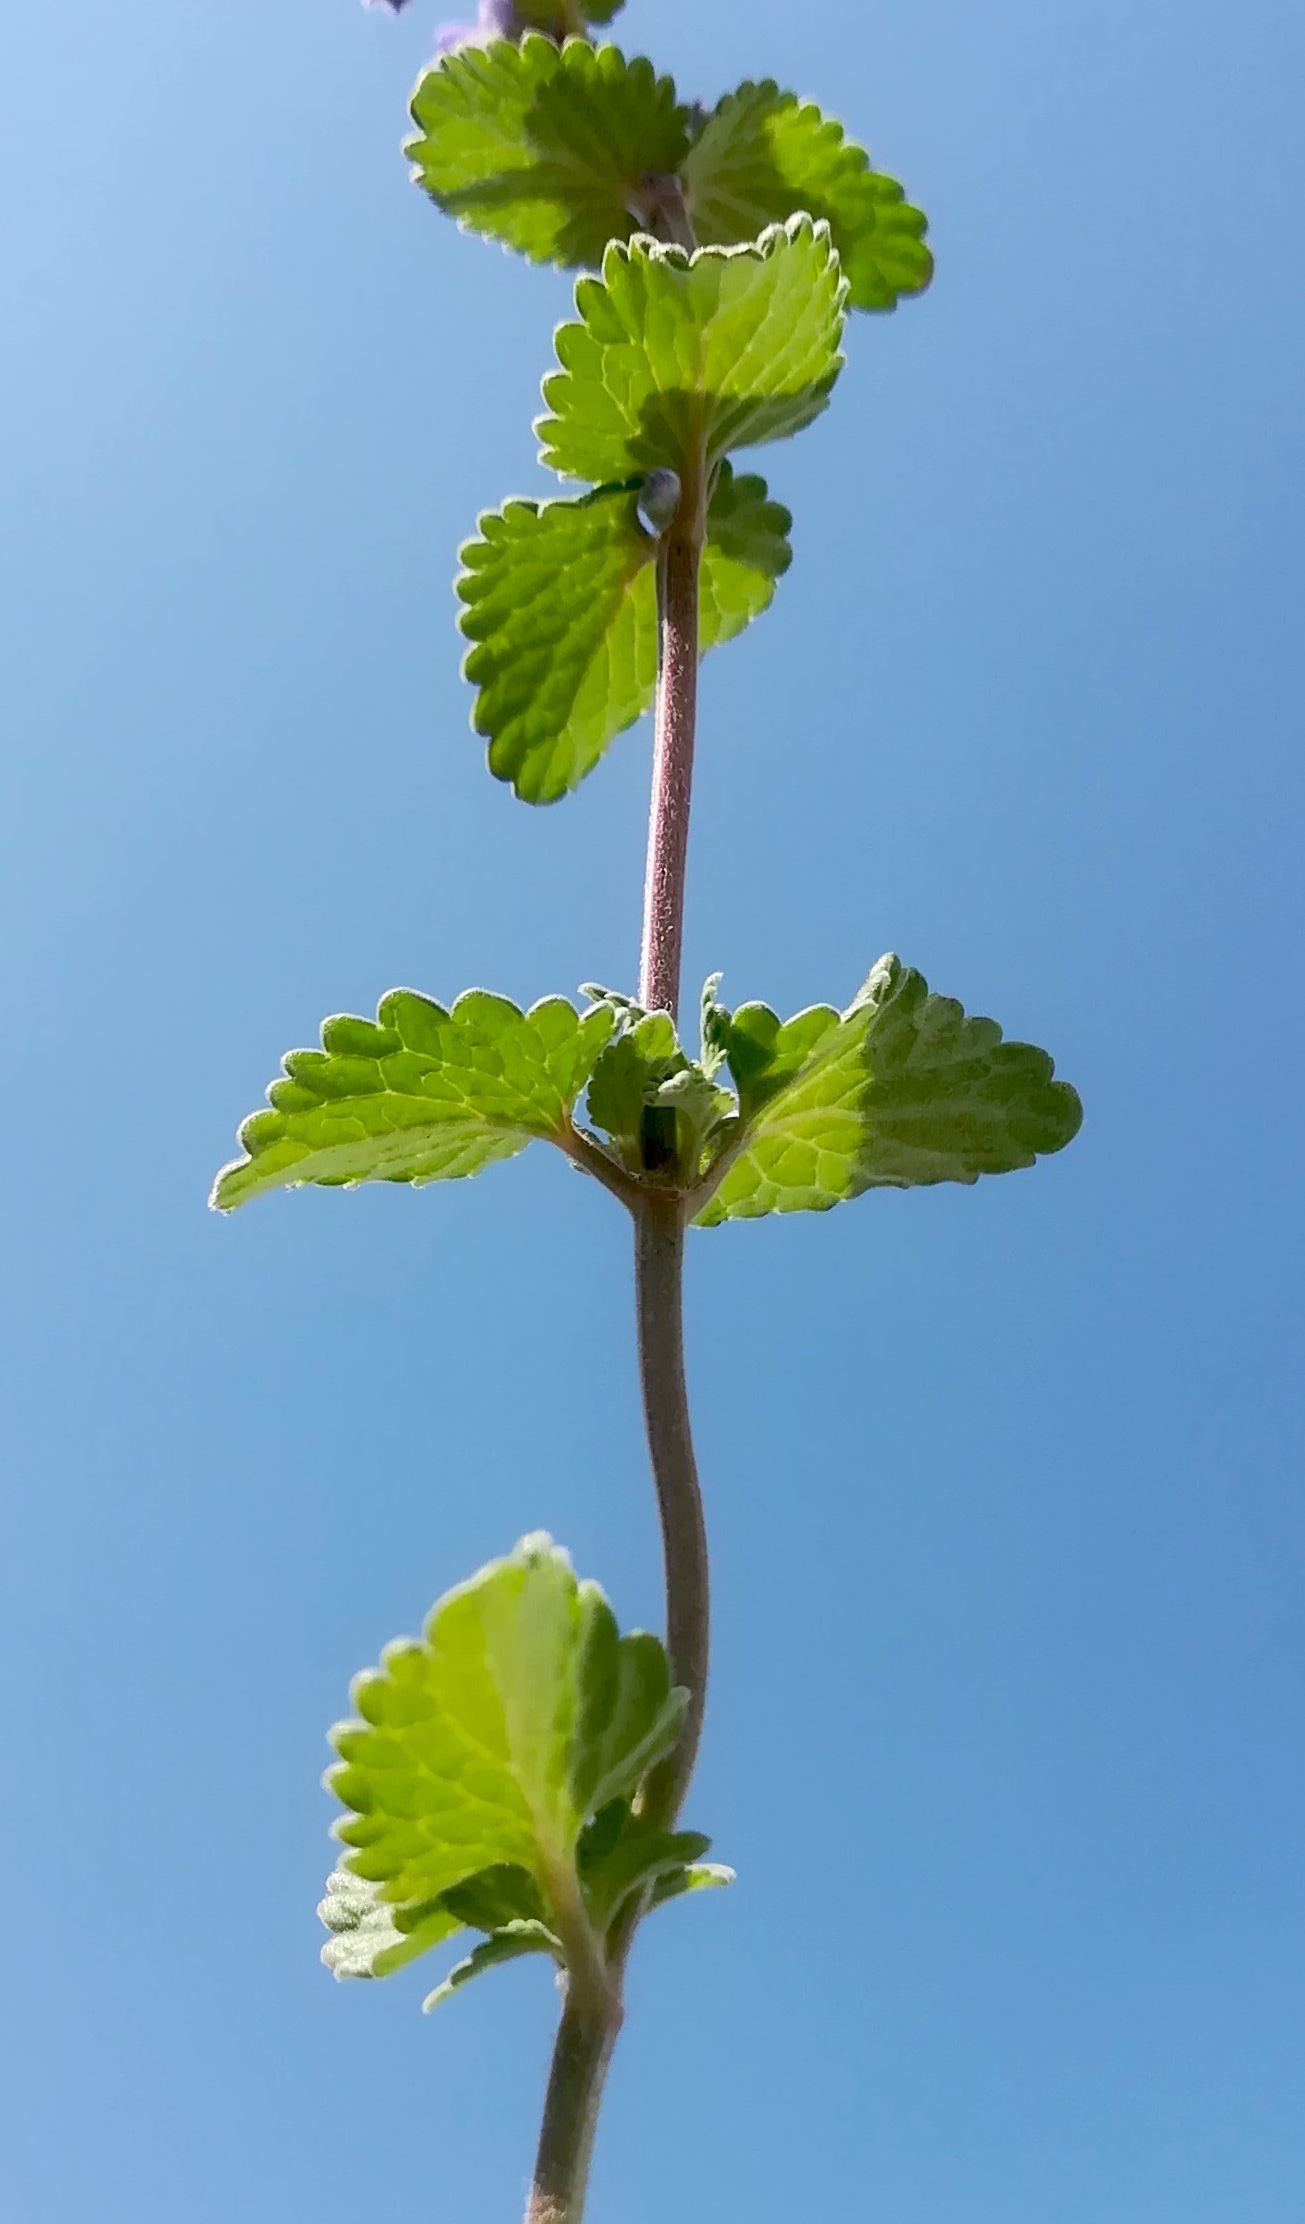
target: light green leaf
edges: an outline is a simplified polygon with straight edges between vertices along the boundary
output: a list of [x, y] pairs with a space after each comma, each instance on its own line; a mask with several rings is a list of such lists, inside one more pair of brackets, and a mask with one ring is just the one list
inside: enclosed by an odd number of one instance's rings
[[994, 1020], [967, 1018], [958, 1002], [930, 993], [921, 975], [891, 956], [880, 960], [847, 1013], [817, 1006], [784, 1025], [765, 1005], [744, 1005], [729, 1021], [729, 1061], [740, 1091], [742, 1130], [723, 1153], [718, 1184], [696, 1219], [700, 1226], [775, 1212], [824, 1209], [876, 1186], [906, 1187], [948, 1181], [972, 1184], [980, 1175], [1020, 1169], [1069, 1143], [1081, 1123], [1081, 1104], [1070, 1085], [1054, 1079], [1051, 1057], [1026, 1043], [1005, 1043]]
[[557, 1958], [557, 1944], [543, 1924], [520, 1922], [511, 1924], [476, 1946], [468, 1956], [453, 1967], [446, 1978], [423, 2002], [423, 2011], [430, 2014], [466, 1984], [487, 1970], [503, 1963], [529, 1955], [543, 1953]]
[[566, 1131], [570, 1111], [615, 1023], [611, 1012], [596, 1010], [581, 1018], [564, 998], [545, 999], [524, 1013], [508, 1000], [475, 989], [459, 997], [450, 1011], [410, 990], [395, 990], [382, 999], [376, 1023], [341, 1015], [322, 1024], [322, 1051], [291, 1051], [283, 1061], [285, 1077], [268, 1088], [269, 1109], [252, 1114], [239, 1131], [246, 1156], [221, 1170], [210, 1201], [224, 1212], [272, 1189], [306, 1183], [346, 1186], [377, 1179], [415, 1183], [472, 1175], [494, 1161], [514, 1156], [534, 1138], [557, 1139]]
[[401, 1931], [395, 1921], [395, 1910], [381, 1899], [376, 1887], [339, 1866], [327, 1880], [326, 1895], [317, 1908], [319, 1918], [332, 1935], [320, 1953], [322, 1961], [338, 1980], [383, 1978], [389, 1976], [463, 1928], [461, 1920], [439, 1904], [408, 1931]]
[[[480, 537], [463, 545], [458, 586], [461, 631], [473, 642], [463, 673], [478, 689], [471, 722], [489, 740], [488, 767], [528, 802], [551, 803], [579, 784], [617, 735], [652, 704], [657, 672], [656, 542], [639, 521], [637, 481], [570, 501], [513, 501], [478, 520]], [[724, 463], [711, 503], [700, 585], [700, 637], [703, 652], [736, 634], [767, 606], [790, 560], [788, 511], [769, 500], [764, 479], [750, 475], [738, 479]]]
[[615, 482], [661, 467], [684, 474], [696, 465], [700, 437], [711, 463], [734, 449], [787, 436], [809, 423], [825, 407], [839, 370], [847, 288], [826, 226], [801, 215], [766, 230], [753, 246], [702, 249], [694, 254], [641, 237], [606, 248], [601, 279], [581, 278], [575, 289], [581, 322], [563, 326], [556, 337], [560, 370], [545, 379], [543, 392], [551, 414], [538, 420], [542, 460], [561, 474], [597, 483]]
[[905, 201], [902, 189], [893, 179], [875, 172], [864, 149], [846, 137], [841, 124], [825, 118], [818, 108], [767, 82], [745, 84], [721, 101], [686, 155], [683, 175], [691, 220], [699, 242], [727, 244], [751, 237], [802, 209], [827, 222], [850, 287], [850, 306], [865, 310], [892, 309], [900, 297], [922, 291], [932, 275], [933, 259], [923, 240], [927, 219]]
[[439, 207], [471, 230], [492, 237], [540, 262], [599, 265], [608, 241], [648, 227], [646, 178], [678, 172], [688, 149], [688, 120], [670, 79], [657, 78], [649, 61], [627, 61], [617, 49], [572, 39], [560, 48], [550, 39], [529, 33], [518, 46], [506, 41], [462, 48], [426, 72], [417, 84], [411, 109], [418, 133], [404, 148], [415, 164], [415, 176]]
[[499, 1864], [528, 1870], [563, 1935], [582, 1917], [575, 1848], [586, 1820], [611, 1799], [629, 1795], [678, 1737], [686, 1695], [670, 1690], [665, 1654], [654, 1637], [621, 1637], [598, 1586], [577, 1582], [566, 1556], [543, 1537], [532, 1537], [436, 1604], [422, 1639], [388, 1646], [379, 1670], [356, 1678], [352, 1692], [360, 1719], [337, 1726], [331, 1735], [341, 1760], [326, 1782], [350, 1813], [336, 1833], [351, 1849], [344, 1866], [380, 1887], [380, 1898], [400, 1909], [420, 1908]]

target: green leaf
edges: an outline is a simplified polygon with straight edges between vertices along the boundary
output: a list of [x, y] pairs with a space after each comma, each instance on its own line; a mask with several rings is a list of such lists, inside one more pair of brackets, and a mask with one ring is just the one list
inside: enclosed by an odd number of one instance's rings
[[563, 326], [556, 337], [560, 370], [544, 380], [544, 397], [551, 413], [537, 421], [542, 460], [562, 475], [604, 484], [662, 467], [684, 474], [697, 466], [700, 437], [710, 463], [734, 449], [791, 435], [823, 411], [842, 362], [839, 350], [847, 288], [826, 226], [801, 215], [766, 230], [754, 245], [686, 252], [642, 237], [607, 246], [600, 279], [582, 277], [575, 290], [581, 322]]
[[589, 1085], [586, 1103], [589, 1120], [609, 1141], [613, 1157], [631, 1173], [656, 1172], [674, 1166], [689, 1183], [696, 1179], [710, 1144], [724, 1119], [734, 1114], [734, 1096], [714, 1084], [700, 1063], [687, 1058], [669, 1014], [643, 1012], [627, 1006], [627, 1024], [598, 1057]]
[[523, 1922], [510, 1925], [476, 1946], [468, 1956], [453, 1967], [446, 1978], [423, 2002], [423, 2012], [430, 2013], [449, 1999], [466, 1984], [487, 1970], [508, 1961], [539, 1953], [549, 1954], [557, 1959], [557, 1944], [545, 1927], [536, 1923]]
[[450, 1011], [410, 990], [395, 990], [381, 1001], [376, 1022], [345, 1016], [328, 1019], [321, 1028], [322, 1051], [291, 1051], [283, 1062], [285, 1076], [268, 1089], [270, 1109], [253, 1114], [239, 1130], [245, 1156], [220, 1171], [211, 1197], [214, 1207], [225, 1212], [268, 1190], [307, 1183], [351, 1186], [370, 1179], [418, 1183], [472, 1175], [496, 1160], [513, 1157], [535, 1138], [556, 1140], [567, 1131], [569, 1113], [615, 1023], [612, 1013], [596, 1009], [582, 1019], [564, 998], [545, 999], [524, 1012], [507, 1000], [475, 989], [459, 997]]
[[561, 1935], [583, 1918], [575, 1854], [584, 1823], [610, 1801], [630, 1794], [678, 1737], [686, 1695], [671, 1691], [665, 1653], [656, 1639], [641, 1633], [622, 1638], [598, 1586], [578, 1583], [566, 1556], [543, 1537], [532, 1537], [436, 1604], [422, 1639], [388, 1646], [379, 1670], [356, 1678], [352, 1691], [359, 1716], [331, 1732], [340, 1760], [326, 1781], [351, 1814], [335, 1828], [351, 1851], [344, 1861], [350, 1873], [379, 1885], [381, 1899], [401, 1909], [418, 1909], [504, 1863], [530, 1872]]
[[658, 78], [647, 60], [628, 61], [611, 45], [598, 49], [576, 38], [560, 48], [549, 39], [528, 33], [519, 46], [506, 41], [465, 47], [443, 59], [419, 79], [411, 107], [418, 134], [404, 148], [415, 164], [415, 176], [439, 207], [468, 229], [494, 238], [540, 262], [599, 265], [608, 241], [647, 227], [646, 177], [678, 172], [689, 148], [688, 117], [669, 78]]
[[519, 1866], [500, 1864], [480, 1871], [444, 1893], [439, 1903], [464, 1926], [492, 1933], [518, 1922], [543, 1922], [547, 1913], [538, 1886], [529, 1871]]
[[699, 242], [727, 244], [755, 236], [768, 224], [784, 221], [801, 209], [827, 222], [850, 287], [850, 306], [864, 310], [892, 309], [900, 297], [922, 291], [933, 273], [933, 259], [923, 240], [927, 219], [905, 201], [901, 185], [872, 169], [864, 149], [846, 137], [841, 125], [769, 81], [745, 84], [721, 101], [687, 154], [683, 171], [687, 203]]
[[702, 653], [737, 636], [771, 604], [776, 584], [792, 563], [788, 536], [793, 521], [789, 510], [770, 500], [766, 480], [757, 474], [736, 475], [728, 462], [721, 462], [708, 510], [707, 533], [700, 576], [700, 648]]
[[722, 1864], [699, 1863], [671, 1872], [658, 1880], [651, 1895], [651, 1908], [656, 1908], [690, 1892], [727, 1887], [736, 1881], [736, 1871]]
[[406, 1933], [395, 1922], [395, 1910], [381, 1899], [376, 1887], [339, 1866], [327, 1880], [326, 1895], [317, 1908], [319, 1918], [332, 1935], [320, 1953], [322, 1961], [338, 1980], [384, 1978], [462, 1929], [461, 1921], [440, 1904]]
[[579, 1870], [590, 1917], [596, 1929], [604, 1932], [631, 1896], [682, 1873], [710, 1849], [710, 1840], [698, 1832], [669, 1832], [636, 1815], [624, 1801], [615, 1810], [615, 1828], [605, 1816], [599, 1816], [582, 1839], [579, 1851]]
[[[518, 45], [505, 41], [464, 47], [432, 67], [417, 84], [412, 111], [418, 132], [407, 146], [416, 177], [438, 206], [470, 230], [492, 237], [538, 261], [598, 267], [609, 241], [655, 230], [666, 181], [678, 182], [699, 245], [730, 246], [751, 242], [767, 227], [804, 211], [828, 222], [858, 309], [887, 309], [928, 284], [934, 264], [923, 239], [927, 221], [835, 121], [770, 81], [744, 84], [721, 101], [694, 136], [694, 116], [646, 60], [627, 61], [614, 47], [528, 35]], [[540, 28], [555, 28], [545, 0]]]
[[775, 1212], [822, 1210], [875, 1186], [907, 1187], [949, 1181], [972, 1184], [981, 1174], [1014, 1171], [1066, 1146], [1082, 1123], [1076, 1091], [1054, 1077], [1051, 1057], [1030, 1045], [1005, 1042], [995, 1021], [967, 1017], [957, 1001], [930, 993], [921, 975], [891, 956], [880, 960], [846, 1014], [816, 1006], [783, 1025], [764, 1004], [745, 1005], [728, 1021], [730, 1065], [740, 1092], [741, 1130], [724, 1152], [711, 1198], [696, 1217], [703, 1226]]
[[[488, 767], [528, 802], [551, 803], [579, 784], [617, 735], [652, 704], [657, 672], [656, 541], [639, 523], [638, 480], [569, 501], [513, 501], [479, 519], [479, 537], [464, 545], [458, 587], [461, 629], [472, 642], [463, 673], [478, 689], [471, 722], [489, 740]], [[738, 479], [724, 464], [711, 502], [700, 586], [700, 627], [703, 652], [735, 635], [767, 606], [790, 560], [788, 511], [769, 500], [764, 479], [750, 475]]]

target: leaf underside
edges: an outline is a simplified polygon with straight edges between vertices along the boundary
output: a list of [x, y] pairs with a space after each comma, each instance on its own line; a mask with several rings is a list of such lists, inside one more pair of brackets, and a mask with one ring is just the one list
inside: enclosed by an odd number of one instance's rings
[[268, 1089], [269, 1109], [254, 1113], [240, 1128], [244, 1157], [221, 1170], [210, 1201], [224, 1212], [272, 1189], [307, 1183], [339, 1187], [378, 1179], [416, 1184], [469, 1176], [524, 1149], [531, 1140], [559, 1136], [614, 1024], [611, 1013], [598, 1010], [581, 1017], [565, 998], [547, 998], [525, 1012], [506, 999], [476, 989], [459, 997], [450, 1011], [410, 990], [394, 990], [381, 1001], [376, 1022], [344, 1015], [323, 1023], [321, 1051], [291, 1051], [283, 1061], [284, 1076]]
[[677, 172], [688, 149], [686, 116], [670, 79], [658, 78], [647, 60], [626, 61], [616, 48], [572, 40], [562, 49], [546, 38], [528, 35], [518, 46], [502, 41], [452, 54], [424, 74], [413, 95], [412, 114], [418, 132], [406, 145], [416, 178], [441, 209], [468, 227], [539, 261], [569, 267], [600, 264], [608, 241], [642, 228], [639, 202], [644, 174]]
[[665, 1652], [657, 1639], [641, 1632], [622, 1638], [598, 1586], [578, 1583], [567, 1558], [546, 1538], [534, 1536], [436, 1604], [422, 1638], [388, 1646], [379, 1669], [355, 1679], [352, 1696], [359, 1716], [331, 1732], [340, 1760], [326, 1782], [350, 1813], [335, 1829], [347, 1847], [344, 1869], [376, 1886], [401, 1931], [437, 1899], [500, 1864], [524, 1869], [535, 1880], [546, 1908], [570, 1913], [577, 1901], [576, 1848], [586, 1820], [610, 1802], [630, 1794], [679, 1734], [685, 1694], [671, 1691]]
[[928, 285], [934, 259], [923, 242], [927, 219], [907, 202], [897, 181], [872, 170], [865, 149], [848, 139], [839, 124], [770, 81], [745, 84], [722, 101], [689, 151], [684, 168], [687, 199], [696, 237], [704, 244], [729, 244], [758, 235], [769, 223], [782, 222], [801, 209], [827, 222], [849, 284], [849, 305], [860, 310], [885, 310]]
[[668, 1659], [659, 1639], [638, 1631], [623, 1637], [598, 1586], [577, 1581], [567, 1555], [541, 1534], [439, 1600], [420, 1638], [387, 1646], [379, 1669], [356, 1677], [351, 1691], [358, 1714], [330, 1733], [339, 1758], [325, 1780], [347, 1811], [334, 1830], [346, 1847], [317, 1912], [330, 1934], [321, 1959], [338, 1979], [384, 1978], [465, 1929], [484, 1934], [424, 2002], [433, 2009], [485, 1969], [541, 1952], [565, 1968], [576, 1951], [588, 1967], [637, 1896], [644, 1910], [733, 1874], [703, 1860], [710, 1842], [699, 1833], [661, 1829], [639, 1813], [640, 1786], [680, 1736], [687, 1693], [671, 1689]]
[[922, 212], [908, 205], [897, 182], [871, 169], [865, 150], [847, 138], [840, 125], [770, 82], [745, 84], [722, 100], [700, 128], [668, 77], [657, 78], [650, 63], [574, 39], [562, 46], [529, 34], [518, 45], [500, 41], [448, 55], [421, 78], [412, 101], [416, 134], [407, 145], [417, 179], [440, 208], [471, 229], [542, 262], [599, 267], [609, 241], [656, 229], [658, 199], [668, 181], [678, 179], [700, 245], [739, 245], [802, 211], [827, 222], [851, 284], [851, 306], [880, 311], [926, 286], [932, 271]]
[[739, 1089], [741, 1129], [723, 1157], [725, 1172], [696, 1220], [698, 1225], [798, 1210], [824, 1210], [873, 1188], [974, 1182], [979, 1176], [1022, 1169], [1069, 1144], [1081, 1124], [1082, 1108], [1073, 1087], [1055, 1079], [1052, 1058], [1032, 1045], [1005, 1041], [995, 1020], [967, 1017], [957, 1001], [930, 993], [922, 975], [889, 956], [879, 961], [847, 1012], [816, 1006], [784, 1024], [761, 1003], [742, 1006], [728, 1021], [729, 1063]]
[[607, 247], [600, 278], [581, 278], [574, 289], [580, 321], [560, 327], [556, 343], [560, 369], [543, 381], [549, 413], [537, 421], [542, 461], [563, 476], [609, 485], [663, 467], [683, 474], [695, 466], [700, 438], [710, 465], [735, 449], [788, 436], [811, 422], [825, 407], [843, 361], [839, 349], [848, 290], [826, 226], [802, 214], [767, 230], [754, 245], [686, 252], [642, 237]]
[[[637, 483], [604, 488], [573, 501], [514, 501], [479, 519], [479, 538], [464, 544], [458, 587], [461, 629], [472, 642], [463, 673], [477, 687], [472, 726], [489, 740], [489, 769], [529, 803], [551, 803], [573, 789], [597, 763], [614, 737], [649, 710], [657, 672], [656, 543], [639, 522]], [[712, 501], [700, 580], [700, 633], [703, 652], [733, 637], [766, 608], [789, 561], [789, 512], [769, 500], [764, 480], [751, 474], [737, 479], [723, 463]]]

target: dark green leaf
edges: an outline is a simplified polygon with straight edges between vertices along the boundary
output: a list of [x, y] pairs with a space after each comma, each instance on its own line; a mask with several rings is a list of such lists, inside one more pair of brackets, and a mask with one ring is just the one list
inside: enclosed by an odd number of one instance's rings
[[225, 1211], [271, 1189], [307, 1183], [350, 1185], [377, 1179], [415, 1183], [472, 1175], [494, 1161], [514, 1156], [534, 1138], [556, 1139], [566, 1131], [570, 1111], [615, 1023], [612, 1013], [598, 1008], [581, 1018], [564, 998], [545, 999], [524, 1013], [512, 1002], [476, 989], [459, 997], [450, 1011], [411, 991], [397, 989], [382, 999], [376, 1023], [343, 1015], [322, 1024], [322, 1051], [291, 1051], [283, 1061], [285, 1077], [268, 1088], [269, 1109], [252, 1114], [239, 1131], [246, 1156], [221, 1170], [210, 1202]]
[[[574, 501], [514, 501], [478, 520], [480, 537], [464, 545], [457, 591], [463, 606], [459, 624], [473, 644], [463, 671], [478, 690], [471, 722], [489, 741], [489, 769], [529, 802], [550, 803], [578, 785], [617, 735], [651, 707], [657, 671], [656, 542], [639, 521], [638, 483], [603, 489]], [[701, 646], [704, 652], [737, 633], [767, 606], [790, 558], [787, 511], [769, 500], [764, 479], [734, 476], [723, 464], [710, 508], [700, 587]]]
[[850, 287], [850, 306], [865, 310], [891, 309], [900, 297], [922, 291], [932, 275], [933, 258], [923, 242], [926, 217], [906, 202], [900, 185], [871, 169], [866, 151], [845, 136], [842, 126], [769, 81], [745, 84], [722, 100], [689, 151], [684, 166], [686, 197], [698, 241], [727, 244], [753, 237], [802, 209], [827, 222]]
[[810, 422], [825, 406], [843, 360], [839, 352], [847, 288], [826, 227], [798, 215], [746, 247], [703, 249], [694, 254], [641, 237], [608, 245], [600, 279], [582, 278], [575, 289], [580, 322], [561, 327], [556, 340], [560, 370], [544, 380], [544, 397], [551, 413], [538, 421], [542, 460], [561, 474], [597, 483], [617, 482], [661, 467], [684, 474], [696, 465], [699, 438], [712, 462], [736, 448], [788, 436]]
[[547, 1914], [536, 1880], [525, 1867], [502, 1864], [480, 1871], [443, 1894], [441, 1904], [465, 1926], [493, 1933], [515, 1922], [542, 1922]]
[[[591, 1920], [596, 1930], [605, 1931], [633, 1893], [646, 1890], [694, 1864], [709, 1850], [710, 1840], [698, 1832], [664, 1830], [632, 1812], [624, 1801], [616, 1810], [615, 1829], [604, 1815], [597, 1818], [580, 1842], [579, 1869]], [[605, 1841], [599, 1827], [607, 1821]]]
[[847, 1013], [816, 1006], [783, 1025], [765, 1005], [744, 1005], [729, 1021], [729, 1061], [739, 1089], [742, 1127], [723, 1152], [710, 1200], [696, 1216], [700, 1226], [773, 1212], [826, 1208], [876, 1186], [907, 1187], [949, 1181], [972, 1184], [981, 1174], [1014, 1171], [1066, 1146], [1081, 1125], [1081, 1105], [1072, 1087], [1054, 1079], [1051, 1057], [1026, 1043], [1005, 1043], [994, 1020], [967, 1018], [958, 1002], [930, 993], [921, 975], [890, 957], [880, 960]]
[[543, 1953], [557, 1958], [557, 1942], [542, 1924], [522, 1922], [512, 1924], [477, 1945], [467, 1957], [453, 1967], [446, 1978], [423, 2002], [423, 2011], [429, 2013], [449, 1999], [466, 1984], [487, 1970], [503, 1963], [530, 1955]]

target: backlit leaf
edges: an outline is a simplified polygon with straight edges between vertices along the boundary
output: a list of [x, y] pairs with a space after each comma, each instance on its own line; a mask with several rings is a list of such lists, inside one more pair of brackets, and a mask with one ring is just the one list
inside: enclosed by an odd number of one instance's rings
[[532, 1537], [436, 1604], [422, 1638], [388, 1646], [378, 1670], [355, 1679], [353, 1694], [359, 1717], [331, 1732], [340, 1760], [326, 1781], [350, 1814], [335, 1828], [348, 1848], [344, 1868], [376, 1886], [403, 1929], [406, 1911], [419, 1910], [499, 1864], [528, 1871], [563, 1932], [583, 1916], [575, 1853], [586, 1820], [613, 1799], [628, 1796], [674, 1743], [683, 1719], [684, 1694], [671, 1692], [665, 1653], [656, 1638], [639, 1633], [623, 1638], [597, 1585], [578, 1583], [566, 1556], [543, 1537]]
[[1066, 1146], [1081, 1125], [1081, 1104], [1070, 1085], [1054, 1079], [1051, 1057], [1029, 1044], [1003, 1042], [1000, 1026], [990, 1019], [969, 1018], [955, 1000], [931, 994], [921, 975], [891, 956], [880, 960], [846, 1013], [816, 1006], [784, 1024], [764, 1004], [742, 1006], [728, 1021], [729, 1063], [739, 1089], [742, 1127], [722, 1156], [716, 1188], [696, 1219], [701, 1226], [774, 1212], [826, 1209], [876, 1186], [909, 1187], [947, 1181], [972, 1184], [980, 1175], [1016, 1170]]
[[291, 1051], [283, 1061], [284, 1077], [268, 1088], [269, 1109], [254, 1113], [239, 1130], [245, 1157], [221, 1170], [210, 1201], [224, 1212], [272, 1189], [306, 1183], [347, 1186], [374, 1179], [418, 1183], [473, 1175], [494, 1161], [514, 1156], [534, 1138], [553, 1139], [564, 1133], [572, 1107], [615, 1023], [610, 1013], [594, 1011], [581, 1018], [564, 998], [547, 998], [524, 1012], [508, 1000], [476, 989], [460, 996], [450, 1011], [410, 990], [394, 990], [381, 1001], [376, 1022], [342, 1015], [323, 1023], [321, 1051]]
[[685, 195], [698, 241], [727, 244], [752, 237], [801, 210], [827, 222], [850, 287], [850, 306], [867, 311], [893, 308], [900, 297], [922, 291], [932, 275], [933, 259], [923, 240], [926, 217], [906, 202], [900, 185], [872, 169], [864, 149], [846, 137], [842, 125], [767, 81], [745, 84], [721, 101], [687, 154], [684, 166]]
[[794, 434], [823, 410], [843, 360], [839, 352], [847, 290], [826, 226], [797, 215], [748, 246], [702, 249], [692, 255], [643, 237], [608, 245], [599, 278], [581, 278], [575, 289], [580, 321], [563, 326], [556, 337], [560, 369], [543, 382], [549, 413], [538, 421], [542, 460], [563, 475], [604, 484], [663, 467], [684, 474], [697, 460], [699, 439], [711, 463], [732, 450]]
[[[656, 542], [639, 521], [638, 482], [567, 501], [514, 501], [479, 519], [479, 538], [464, 544], [457, 591], [463, 606], [459, 624], [472, 643], [463, 671], [478, 689], [472, 723], [489, 741], [488, 766], [527, 802], [550, 803], [574, 788], [595, 765], [614, 737], [649, 709], [657, 672]], [[703, 652], [734, 636], [767, 606], [790, 559], [787, 510], [769, 500], [764, 480], [750, 474], [739, 479], [723, 463], [712, 500], [700, 580], [700, 644]]]
[[440, 208], [472, 230], [499, 240], [535, 260], [570, 265], [600, 265], [608, 241], [648, 227], [645, 178], [678, 171], [688, 149], [687, 115], [669, 78], [657, 78], [651, 64], [573, 39], [560, 49], [552, 40], [528, 33], [519, 46], [507, 41], [462, 48], [427, 71], [418, 83], [411, 107], [418, 134], [406, 144], [418, 179]]

